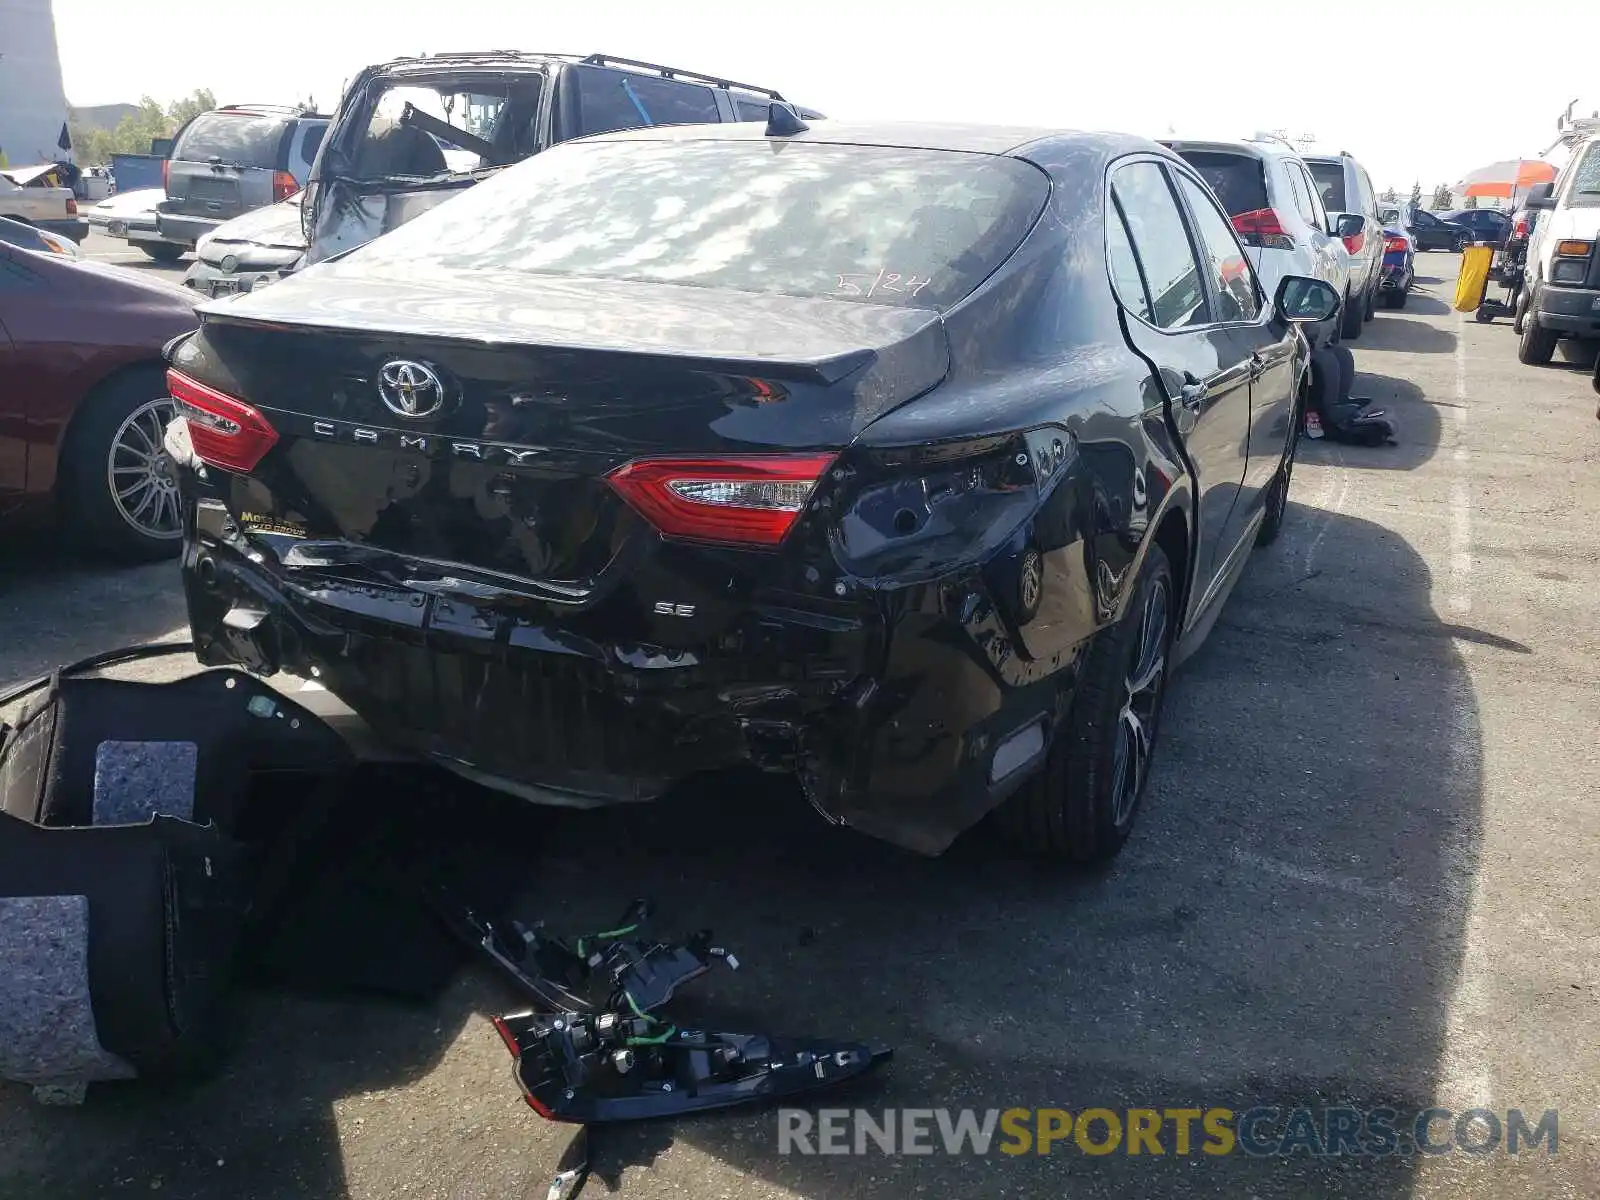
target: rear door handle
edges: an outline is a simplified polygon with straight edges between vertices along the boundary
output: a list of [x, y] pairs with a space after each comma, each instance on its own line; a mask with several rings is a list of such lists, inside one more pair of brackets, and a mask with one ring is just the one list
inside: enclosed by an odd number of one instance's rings
[[1258, 379], [1264, 372], [1266, 368], [1266, 362], [1259, 352], [1252, 351], [1249, 361], [1249, 375], [1252, 382]]
[[1208, 395], [1209, 389], [1207, 384], [1203, 381], [1191, 378], [1180, 387], [1179, 398], [1183, 406], [1191, 412], [1198, 412]]

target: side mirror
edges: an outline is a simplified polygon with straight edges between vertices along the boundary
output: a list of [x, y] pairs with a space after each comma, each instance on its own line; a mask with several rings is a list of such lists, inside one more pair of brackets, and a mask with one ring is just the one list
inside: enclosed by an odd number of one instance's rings
[[1334, 235], [1341, 238], [1348, 238], [1360, 236], [1366, 231], [1366, 220], [1364, 216], [1357, 214], [1339, 214], [1335, 226]]
[[1541, 183], [1535, 185], [1530, 189], [1525, 207], [1534, 210], [1550, 210], [1555, 208], [1556, 204], [1553, 193], [1554, 187], [1552, 183]]
[[1281, 280], [1274, 299], [1275, 309], [1281, 318], [1292, 323], [1315, 323], [1332, 317], [1338, 309], [1340, 301], [1339, 293], [1325, 281], [1297, 275], [1286, 275]]

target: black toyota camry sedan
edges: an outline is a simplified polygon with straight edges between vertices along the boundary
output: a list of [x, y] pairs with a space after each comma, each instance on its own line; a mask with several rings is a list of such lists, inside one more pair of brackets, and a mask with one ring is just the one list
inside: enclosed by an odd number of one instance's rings
[[170, 351], [170, 388], [183, 416], [168, 441], [188, 463], [184, 573], [193, 635], [202, 661], [316, 676], [390, 741], [533, 801], [582, 805], [651, 799], [693, 773], [744, 764], [795, 775], [825, 817], [932, 854], [991, 812], [1028, 847], [1085, 860], [1112, 856], [1128, 836], [1148, 774], [1171, 667], [1207, 631], [1254, 543], [1271, 540], [1284, 516], [1307, 361], [1298, 323], [1328, 318], [1338, 299], [1328, 286], [1293, 276], [1264, 296], [1226, 217], [1198, 175], [1157, 144], [1129, 137], [978, 127], [770, 124], [641, 129], [563, 145], [510, 169], [372, 243], [263, 291], [202, 306], [203, 328]]

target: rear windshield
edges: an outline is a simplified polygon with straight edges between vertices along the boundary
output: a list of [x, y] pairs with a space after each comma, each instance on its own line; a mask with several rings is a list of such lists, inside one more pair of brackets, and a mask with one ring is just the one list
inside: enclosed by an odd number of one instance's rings
[[1179, 151], [1180, 155], [1196, 169], [1220, 200], [1230, 217], [1271, 207], [1266, 190], [1261, 161], [1251, 156], [1208, 151]]
[[284, 118], [210, 112], [196, 117], [177, 141], [172, 156], [176, 160], [205, 161], [216, 158], [225, 164], [253, 168], [274, 169], [277, 164], [279, 147], [286, 125]]
[[1342, 164], [1307, 160], [1307, 165], [1318, 187], [1325, 209], [1331, 212], [1347, 212], [1344, 182], [1344, 173]]
[[370, 265], [395, 264], [658, 282], [909, 307], [946, 309], [974, 290], [1021, 242], [1048, 198], [1048, 178], [1035, 167], [1015, 159], [967, 153], [764, 141], [618, 141], [562, 144], [502, 173], [357, 251], [351, 259]]

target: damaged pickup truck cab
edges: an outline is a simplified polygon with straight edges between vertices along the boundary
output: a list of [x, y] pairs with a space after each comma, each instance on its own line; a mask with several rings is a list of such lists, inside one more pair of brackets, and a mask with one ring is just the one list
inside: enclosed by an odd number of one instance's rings
[[1178, 157], [1143, 139], [1001, 128], [806, 124], [775, 107], [768, 124], [641, 130], [563, 144], [368, 245], [255, 294], [201, 306], [202, 329], [170, 351], [169, 385], [183, 416], [168, 435], [189, 498], [183, 571], [193, 637], [201, 660], [316, 677], [386, 738], [482, 781], [549, 804], [648, 800], [698, 772], [747, 764], [796, 776], [825, 817], [931, 854], [1004, 802], [1003, 822], [1031, 849], [1104, 859], [1127, 838], [1145, 787], [1171, 664], [1209, 628], [1256, 540], [1269, 541], [1283, 521], [1307, 362], [1300, 322], [1327, 319], [1339, 298], [1328, 284], [1291, 275], [1267, 298], [1210, 191]]
[[767, 120], [770, 104], [781, 103], [807, 119], [821, 115], [789, 104], [778, 91], [675, 68], [600, 54], [585, 56], [492, 52], [407, 58], [367, 68], [349, 86], [313, 168], [303, 213], [308, 265], [367, 242], [507, 166], [574, 137], [649, 126]]

